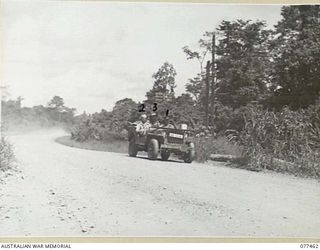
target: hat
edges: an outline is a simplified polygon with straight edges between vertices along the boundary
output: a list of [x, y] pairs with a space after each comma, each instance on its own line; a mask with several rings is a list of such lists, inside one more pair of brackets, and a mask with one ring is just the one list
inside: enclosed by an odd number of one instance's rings
[[153, 112], [149, 115], [152, 116], [156, 116], [158, 115], [154, 112]]
[[142, 114], [141, 117], [142, 118], [147, 118], [147, 115], [146, 114]]

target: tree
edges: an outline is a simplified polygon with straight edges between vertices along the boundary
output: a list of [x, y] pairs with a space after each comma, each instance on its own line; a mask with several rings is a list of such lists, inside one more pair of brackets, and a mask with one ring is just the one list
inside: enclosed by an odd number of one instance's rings
[[174, 97], [174, 89], [176, 88], [175, 79], [177, 73], [172, 64], [165, 62], [158, 70], [157, 72], [153, 74], [154, 82], [152, 89], [148, 91], [146, 95], [148, 99], [148, 102], [154, 102], [155, 100], [155, 96], [157, 92], [163, 94], [164, 98], [169, 97]]
[[199, 124], [202, 118], [202, 115], [198, 107], [188, 92], [186, 95], [185, 93], [179, 96], [175, 99], [174, 103], [171, 108], [169, 115], [176, 123], [185, 123], [194, 128], [196, 128]]
[[218, 28], [220, 38], [217, 48], [217, 88], [216, 92], [218, 100], [223, 104], [235, 108], [244, 105], [253, 101], [259, 101], [259, 98], [267, 91], [268, 78], [267, 69], [269, 65], [268, 54], [268, 40], [272, 31], [266, 29], [266, 24], [262, 21], [253, 22], [250, 20], [246, 21], [240, 20], [231, 22], [227, 21], [223, 21]]
[[197, 76], [188, 80], [188, 82], [185, 86], [186, 88], [186, 92], [190, 94], [194, 98], [197, 103], [199, 103], [200, 99], [200, 97], [203, 91], [202, 92], [203, 86], [203, 81], [200, 75]]
[[288, 105], [293, 109], [304, 108], [314, 103], [320, 94], [320, 5], [299, 5], [297, 6], [286, 6], [282, 8], [282, 20], [276, 26], [274, 33], [274, 38], [271, 44], [271, 49], [273, 62], [272, 73], [272, 87], [274, 94], [270, 101], [272, 105], [280, 108], [284, 105]]
[[63, 107], [64, 105], [64, 101], [62, 97], [58, 96], [54, 96], [48, 104], [48, 106], [49, 108], [58, 109]]
[[175, 76], [177, 75], [176, 71], [173, 66], [173, 65], [167, 62], [165, 62], [158, 70], [157, 72], [153, 74], [153, 78], [155, 79], [154, 85], [154, 89], [155, 89], [162, 92], [170, 92], [170, 93], [174, 92], [174, 88], [176, 87], [175, 80]]
[[[191, 50], [187, 45], [182, 48], [184, 53], [186, 54], [188, 60], [196, 59], [198, 61], [200, 68], [200, 73], [195, 77], [189, 80], [189, 81], [186, 85], [186, 91], [192, 95], [196, 101], [198, 105], [199, 111], [204, 112], [204, 118], [207, 124], [208, 122], [209, 103], [210, 97], [210, 83], [212, 83], [212, 75], [209, 68], [207, 68], [208, 72], [204, 72], [204, 63], [210, 51], [213, 55], [213, 45], [212, 40], [213, 32], [206, 32], [203, 34], [203, 38], [198, 41], [199, 51], [195, 51]], [[212, 69], [213, 68], [212, 64], [208, 66]], [[210, 63], [207, 60], [207, 67]], [[211, 91], [212, 93], [213, 87], [212, 85]]]
[[110, 125], [112, 130], [119, 132], [121, 132], [121, 130], [125, 129], [128, 123], [128, 120], [132, 122], [138, 118], [138, 104], [131, 99], [129, 98], [125, 98], [116, 102], [114, 107], [111, 113], [111, 123]]
[[75, 108], [71, 108], [64, 106], [64, 101], [62, 97], [58, 96], [54, 96], [48, 103], [48, 107], [47, 108], [49, 115], [53, 121], [56, 121], [69, 124], [74, 122], [74, 115], [76, 111], [76, 109]]
[[189, 47], [190, 46], [185, 46], [182, 48], [184, 53], [186, 54], [188, 60], [196, 59], [198, 62], [200, 67], [200, 71], [201, 77], [204, 73], [204, 62], [208, 53], [212, 51], [212, 43], [210, 39], [213, 33], [214, 32], [205, 32], [205, 34], [203, 34], [203, 39], [200, 39], [198, 42], [200, 50], [200, 51], [191, 50]]

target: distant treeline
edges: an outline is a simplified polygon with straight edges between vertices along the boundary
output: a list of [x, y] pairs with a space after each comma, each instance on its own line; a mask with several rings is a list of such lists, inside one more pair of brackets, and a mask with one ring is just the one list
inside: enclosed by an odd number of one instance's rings
[[64, 102], [62, 98], [58, 96], [54, 96], [47, 106], [40, 105], [32, 107], [22, 107], [21, 103], [22, 99], [20, 96], [17, 100], [1, 100], [1, 113], [2, 129], [8, 130], [45, 127], [62, 126], [67, 127], [72, 125], [75, 121], [75, 117], [74, 115], [75, 109], [64, 106]]

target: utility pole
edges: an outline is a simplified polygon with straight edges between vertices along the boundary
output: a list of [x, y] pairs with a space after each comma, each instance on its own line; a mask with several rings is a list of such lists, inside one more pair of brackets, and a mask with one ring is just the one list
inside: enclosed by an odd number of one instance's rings
[[211, 69], [212, 76], [211, 81], [211, 125], [214, 125], [215, 117], [215, 101], [216, 83], [216, 75], [215, 58], [215, 32], [213, 32], [212, 41], [212, 52]]
[[207, 61], [206, 70], [206, 77], [205, 81], [206, 87], [205, 92], [206, 96], [205, 105], [205, 125], [208, 129], [209, 119], [209, 101], [210, 103], [209, 96], [209, 86], [210, 70], [210, 61]]

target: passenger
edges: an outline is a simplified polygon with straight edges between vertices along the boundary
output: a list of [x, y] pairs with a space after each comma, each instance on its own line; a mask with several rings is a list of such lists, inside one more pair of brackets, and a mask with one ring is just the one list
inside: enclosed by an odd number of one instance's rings
[[160, 123], [158, 119], [158, 117], [156, 113], [151, 113], [150, 118], [150, 123], [152, 127], [160, 127]]
[[136, 132], [140, 135], [145, 135], [150, 128], [151, 126], [147, 118], [147, 115], [146, 114], [142, 114], [140, 118], [140, 121], [137, 122], [136, 128]]

